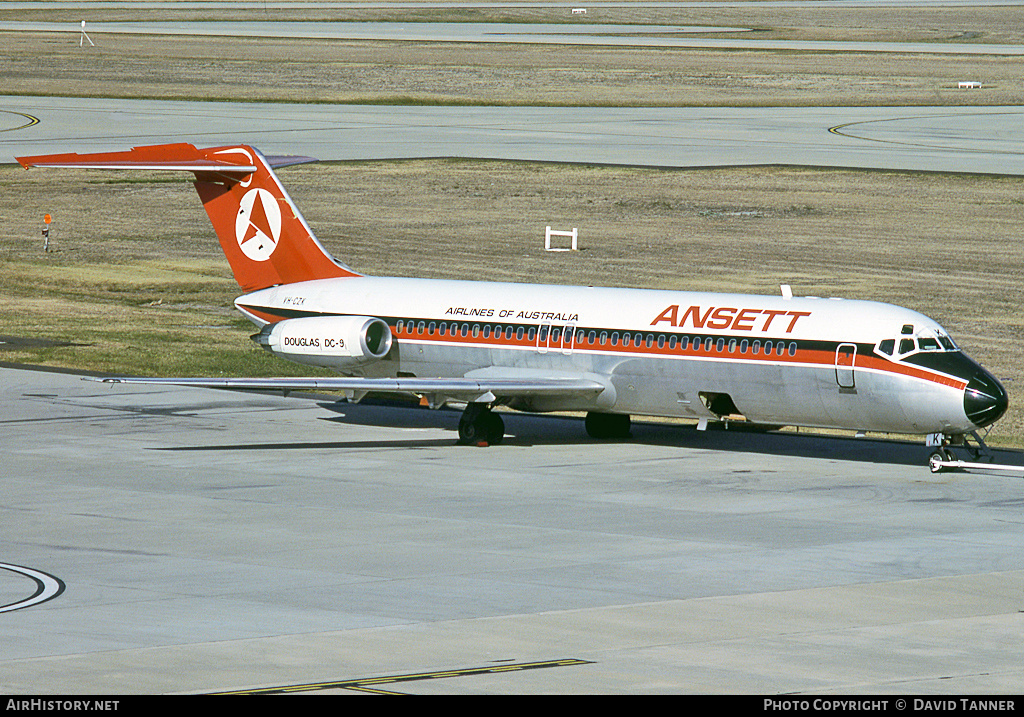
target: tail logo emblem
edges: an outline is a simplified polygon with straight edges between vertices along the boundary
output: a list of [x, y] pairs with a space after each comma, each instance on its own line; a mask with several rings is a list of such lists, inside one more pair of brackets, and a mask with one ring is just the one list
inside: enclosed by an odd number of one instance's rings
[[267, 261], [275, 250], [279, 241], [281, 232], [281, 211], [273, 195], [267, 189], [255, 188], [250, 190], [242, 197], [235, 225], [236, 238], [243, 253], [249, 258], [255, 261]]

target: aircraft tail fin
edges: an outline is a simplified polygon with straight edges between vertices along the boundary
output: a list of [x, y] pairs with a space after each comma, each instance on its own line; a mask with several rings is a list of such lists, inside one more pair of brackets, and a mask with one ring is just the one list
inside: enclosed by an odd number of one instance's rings
[[274, 167], [316, 160], [302, 157], [266, 157], [253, 147], [243, 145], [200, 149], [190, 144], [180, 143], [139, 147], [123, 152], [87, 154], [59, 154], [17, 158], [24, 167], [74, 167], [79, 168], [190, 171], [195, 174], [195, 186], [239, 285], [248, 291], [313, 279], [354, 276], [360, 275], [333, 258], [319, 242], [273, 171]]

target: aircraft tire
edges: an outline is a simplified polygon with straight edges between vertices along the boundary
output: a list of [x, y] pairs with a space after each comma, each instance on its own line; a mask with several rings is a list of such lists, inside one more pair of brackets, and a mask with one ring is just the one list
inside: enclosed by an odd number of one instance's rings
[[478, 420], [472, 421], [460, 421], [458, 426], [459, 444], [464, 445], [474, 445], [485, 438], [482, 423]]
[[464, 445], [476, 445], [484, 441], [489, 445], [497, 445], [501, 443], [504, 437], [504, 423], [501, 417], [488, 410], [484, 410], [470, 420], [460, 420], [458, 428], [459, 444]]

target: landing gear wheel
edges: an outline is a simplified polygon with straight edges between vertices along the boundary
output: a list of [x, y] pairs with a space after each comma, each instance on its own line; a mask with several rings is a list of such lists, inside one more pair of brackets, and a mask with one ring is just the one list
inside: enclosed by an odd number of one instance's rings
[[461, 417], [458, 428], [459, 438], [459, 445], [477, 445], [484, 443], [491, 445], [497, 445], [501, 443], [504, 437], [504, 424], [502, 419], [485, 406], [477, 404], [469, 404]]
[[929, 468], [932, 473], [936, 473], [952, 471], [957, 469], [944, 465], [940, 465], [940, 463], [950, 463], [957, 460], [955, 456], [951, 450], [947, 448], [939, 448], [930, 455], [929, 460]]
[[458, 428], [459, 439], [459, 443], [463, 445], [474, 445], [481, 441], [485, 440], [485, 433], [480, 421], [477, 419], [472, 421], [460, 420]]
[[589, 412], [585, 420], [585, 428], [588, 435], [596, 439], [625, 439], [630, 437], [631, 418], [626, 414], [611, 414], [595, 412]]

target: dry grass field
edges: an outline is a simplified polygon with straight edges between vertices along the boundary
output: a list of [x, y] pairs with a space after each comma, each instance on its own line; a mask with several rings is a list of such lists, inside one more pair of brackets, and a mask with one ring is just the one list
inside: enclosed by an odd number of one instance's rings
[[[0, 33], [0, 72], [4, 93], [298, 102], [487, 104], [492, 105], [741, 106], [1024, 104], [1019, 59], [1000, 56], [641, 48], [455, 43], [418, 43], [124, 35], [96, 36], [97, 47], [82, 49], [76, 31], [64, 34]], [[68, 22], [73, 31], [78, 21], [175, 20], [470, 22], [669, 24], [692, 26], [749, 28], [751, 32], [716, 36], [768, 39], [1010, 44], [1024, 42], [1024, 7], [777, 8], [752, 2], [740, 8], [596, 8], [584, 18], [570, 17], [566, 8], [527, 8], [423, 10], [247, 10], [209, 9], [198, 11], [81, 10], [72, 17], [52, 11], [5, 11], [0, 3], [0, 20], [39, 20]], [[958, 80], [980, 80], [984, 88], [971, 92], [957, 90]]]
[[[1024, 369], [1020, 355], [1023, 180], [1019, 178], [771, 167], [683, 171], [474, 161], [436, 160], [304, 165], [281, 170], [282, 179], [318, 235], [335, 255], [366, 273], [542, 282], [773, 293], [788, 282], [798, 294], [873, 299], [915, 308], [944, 324], [963, 347], [1004, 381], [1011, 395], [1011, 410], [989, 438], [999, 445], [1024, 445], [1024, 412], [1018, 404]], [[1001, 57], [572, 48], [123, 36], [94, 49], [79, 49], [76, 35], [0, 33], [0, 71], [4, 93], [321, 102], [633, 105], [1024, 104], [1018, 60]], [[303, 370], [264, 354], [247, 339], [252, 327], [231, 309], [237, 290], [188, 179], [147, 175], [33, 171], [2, 165], [0, 176], [0, 335], [54, 341], [57, 345], [0, 344], [0, 359], [95, 370], [155, 374], [278, 374]], [[745, 26], [766, 38], [1015, 43], [1024, 38], [1024, 8], [803, 10], [757, 9], [605, 9], [586, 20]], [[498, 11], [338, 11], [321, 19], [554, 22], [566, 20], [562, 11], [511, 8]], [[580, 228], [582, 252], [552, 255], [541, 250], [546, 224]], [[55, 213], [55, 252], [43, 254], [40, 217]], [[293, 12], [271, 11], [238, 19], [313, 19]], [[954, 87], [961, 78], [982, 80], [985, 89], [965, 95]], [[56, 19], [40, 11], [12, 14], [0, 8], [0, 19]], [[181, 11], [152, 15], [153, 20], [193, 18]], [[130, 19], [85, 12], [87, 20]]]

